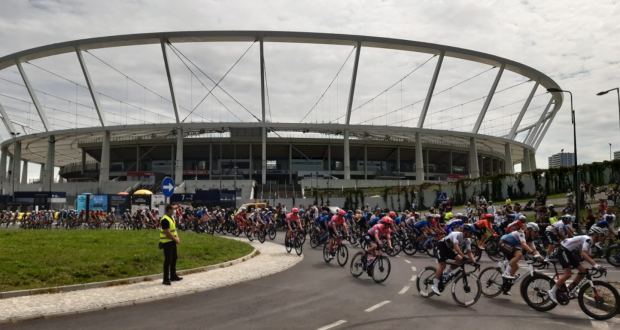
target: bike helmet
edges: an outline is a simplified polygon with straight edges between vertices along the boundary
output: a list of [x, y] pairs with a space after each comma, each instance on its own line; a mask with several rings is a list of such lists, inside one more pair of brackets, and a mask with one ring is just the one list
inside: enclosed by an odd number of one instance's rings
[[529, 223], [526, 225], [526, 229], [531, 229], [537, 232], [540, 230], [538, 225], [535, 223]]
[[261, 212], [259, 211], [261, 210], [257, 209], [253, 212], [257, 214]]
[[242, 212], [246, 212], [246, 207], [241, 207], [239, 211]]
[[605, 234], [605, 230], [602, 228], [595, 226], [594, 226], [589, 230], [588, 235], [600, 234], [603, 235]]
[[340, 216], [345, 216], [347, 214], [346, 211], [345, 211], [342, 209], [338, 209], [337, 214]]
[[393, 218], [397, 217], [396, 213], [394, 211], [390, 211], [389, 213], [389, 217], [393, 217]]
[[388, 217], [383, 217], [381, 220], [382, 223], [385, 224], [391, 224], [389, 225], [393, 224], [394, 220], [392, 218]]
[[463, 232], [468, 232], [466, 231], [472, 232], [472, 233], [476, 231], [476, 227], [475, 229], [474, 225], [470, 224], [465, 224], [462, 226]]
[[322, 213], [324, 215], [328, 215], [328, 211], [327, 210], [323, 210]]
[[554, 204], [550, 204], [546, 207], [550, 208], [554, 208]]
[[434, 218], [441, 218], [441, 215], [439, 214], [434, 214]]
[[489, 199], [488, 204], [493, 204], [493, 202], [494, 201], [490, 200]]
[[457, 213], [456, 216], [458, 218], [462, 217], [464, 215], [461, 213]]
[[299, 213], [299, 209], [297, 208], [292, 208], [292, 213]]
[[349, 214], [353, 214], [353, 211], [352, 210], [348, 210], [347, 213]]
[[381, 218], [385, 217], [386, 216], [385, 213], [379, 213], [378, 217]]
[[523, 220], [527, 221], [527, 217], [525, 215], [521, 215], [519, 218], [519, 220]]

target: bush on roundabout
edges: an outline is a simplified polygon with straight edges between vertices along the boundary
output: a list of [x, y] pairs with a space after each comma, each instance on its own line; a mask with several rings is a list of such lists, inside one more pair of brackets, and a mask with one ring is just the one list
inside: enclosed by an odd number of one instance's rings
[[[162, 273], [163, 254], [158, 248], [159, 232], [150, 230], [134, 231], [107, 230], [49, 231], [41, 230], [31, 231], [8, 230], [0, 232], [0, 292], [78, 284], [112, 280]], [[253, 247], [246, 243], [214, 236], [189, 233], [181, 233], [181, 243], [178, 248], [179, 259], [177, 265], [178, 270], [188, 269], [216, 264], [242, 257], [252, 252]]]

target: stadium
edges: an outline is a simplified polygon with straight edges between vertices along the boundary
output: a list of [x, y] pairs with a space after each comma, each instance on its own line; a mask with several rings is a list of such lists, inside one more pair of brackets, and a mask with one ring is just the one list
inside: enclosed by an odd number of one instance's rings
[[[242, 200], [259, 199], [274, 187], [302, 198], [305, 186], [335, 183], [337, 187], [381, 186], [394, 179], [414, 183], [451, 181], [501, 173], [513, 173], [517, 163], [523, 172], [536, 168], [535, 153], [563, 102], [562, 93], [548, 93], [547, 88], [561, 88], [551, 78], [535, 69], [508, 59], [467, 49], [421, 42], [368, 36], [295, 32], [259, 31], [196, 31], [135, 34], [68, 41], [17, 52], [0, 58], [0, 113], [3, 122], [0, 167], [4, 204], [36, 205], [35, 196], [45, 196], [48, 205], [59, 196], [73, 206], [79, 194], [116, 194], [145, 188], [161, 192], [161, 180], [167, 176], [174, 178], [177, 193], [193, 194], [201, 190], [235, 190]], [[28, 180], [28, 166], [41, 166], [40, 179]]]

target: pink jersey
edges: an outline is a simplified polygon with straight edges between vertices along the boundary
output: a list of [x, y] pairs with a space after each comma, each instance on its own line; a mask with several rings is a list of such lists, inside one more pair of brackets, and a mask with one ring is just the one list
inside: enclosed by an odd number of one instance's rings
[[286, 221], [289, 222], [293, 222], [299, 220], [300, 220], [300, 218], [298, 214], [288, 213], [286, 216]]
[[374, 237], [374, 235], [378, 234], [380, 238], [384, 235], [386, 235], [388, 240], [389, 239], [390, 239], [391, 230], [388, 228], [383, 224], [376, 224], [367, 232], [370, 236]]
[[344, 217], [339, 217], [338, 215], [334, 215], [331, 219], [331, 220], [329, 224], [330, 228], [333, 224], [334, 225], [337, 227], [344, 224], [346, 220]]

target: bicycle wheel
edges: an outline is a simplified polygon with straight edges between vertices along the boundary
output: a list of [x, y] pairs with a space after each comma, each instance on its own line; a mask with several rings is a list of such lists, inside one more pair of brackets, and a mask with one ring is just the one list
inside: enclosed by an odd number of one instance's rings
[[331, 261], [329, 250], [329, 245], [327, 241], [324, 245], [323, 253], [323, 257], [325, 262], [328, 263]]
[[402, 249], [405, 254], [410, 256], [414, 255], [417, 251], [416, 246], [417, 242], [413, 242], [409, 239], [407, 239], [403, 242], [403, 246]]
[[348, 241], [352, 244], [350, 245], [354, 246], [358, 245], [359, 241], [358, 236], [356, 232], [353, 232], [349, 238]]
[[352, 276], [356, 278], [360, 276], [365, 270], [365, 268], [364, 261], [362, 257], [363, 253], [361, 252], [357, 252], [353, 257], [350, 266], [350, 271]]
[[349, 255], [348, 252], [348, 248], [343, 244], [342, 246], [341, 244], [337, 252], [337, 258], [338, 264], [342, 267], [343, 267], [347, 264]]
[[269, 233], [268, 233], [270, 240], [274, 240], [276, 236], [276, 232], [275, 228], [271, 227], [269, 229]]
[[521, 287], [521, 295], [526, 303], [535, 310], [543, 312], [552, 310], [558, 305], [551, 301], [548, 295], [548, 291], [556, 284], [550, 277], [542, 274], [536, 274], [525, 280]]
[[318, 233], [312, 233], [310, 236], [310, 244], [311, 248], [314, 248], [318, 247], [319, 243], [319, 238]]
[[437, 271], [435, 267], [428, 266], [423, 269], [418, 275], [416, 281], [416, 287], [421, 296], [429, 298], [435, 294], [431, 289], [433, 285], [436, 272]]
[[580, 290], [578, 294], [578, 299], [579, 305], [583, 312], [593, 319], [600, 320], [606, 320], [612, 318], [619, 312], [620, 296], [617, 290], [611, 284], [601, 281], [593, 281], [593, 287], [589, 285], [584, 285]]
[[606, 255], [606, 259], [612, 266], [616, 267], [620, 267], [620, 246], [616, 245], [617, 246], [613, 246], [608, 249]]
[[285, 247], [287, 252], [290, 253], [293, 247], [292, 245], [294, 244], [290, 241], [290, 238], [285, 238]]
[[306, 240], [306, 236], [305, 232], [301, 232], [303, 233], [298, 233], [298, 237], [299, 237], [302, 244], [304, 244]]
[[402, 247], [399, 241], [399, 240], [395, 239], [397, 240], [392, 240], [392, 245], [393, 249], [388, 251], [387, 253], [388, 255], [393, 257], [399, 254], [402, 249]]
[[504, 259], [503, 253], [500, 252], [499, 249], [498, 243], [494, 241], [488, 243], [486, 247], [486, 251], [488, 256], [491, 260], [496, 262], [501, 261], [505, 260]]
[[265, 236], [266, 234], [264, 230], [259, 230], [258, 235], [258, 240], [259, 240], [261, 244], [265, 242], [266, 236]]
[[457, 304], [463, 307], [468, 307], [473, 305], [477, 302], [480, 297], [482, 291], [481, 288], [481, 284], [477, 277], [472, 273], [463, 273], [456, 277], [452, 285], [452, 296]]
[[426, 248], [426, 252], [430, 257], [435, 258], [437, 257], [436, 250], [436, 246], [434, 245], [430, 245]]
[[303, 250], [303, 242], [302, 242], [300, 237], [298, 235], [295, 239], [294, 244], [295, 250], [298, 256], [299, 256], [302, 254]]
[[485, 297], [492, 298], [498, 296], [502, 292], [503, 280], [501, 272], [498, 267], [488, 267], [481, 271], [480, 276], [480, 281], [482, 289], [482, 293]]
[[476, 245], [473, 245], [472, 243], [471, 247], [473, 256], [474, 256], [476, 262], [478, 262], [481, 258], [482, 254], [482, 250]]
[[391, 266], [390, 262], [388, 258], [384, 256], [381, 256], [376, 258], [377, 259], [373, 262], [372, 279], [377, 283], [381, 283], [385, 281], [389, 276], [391, 270]]

